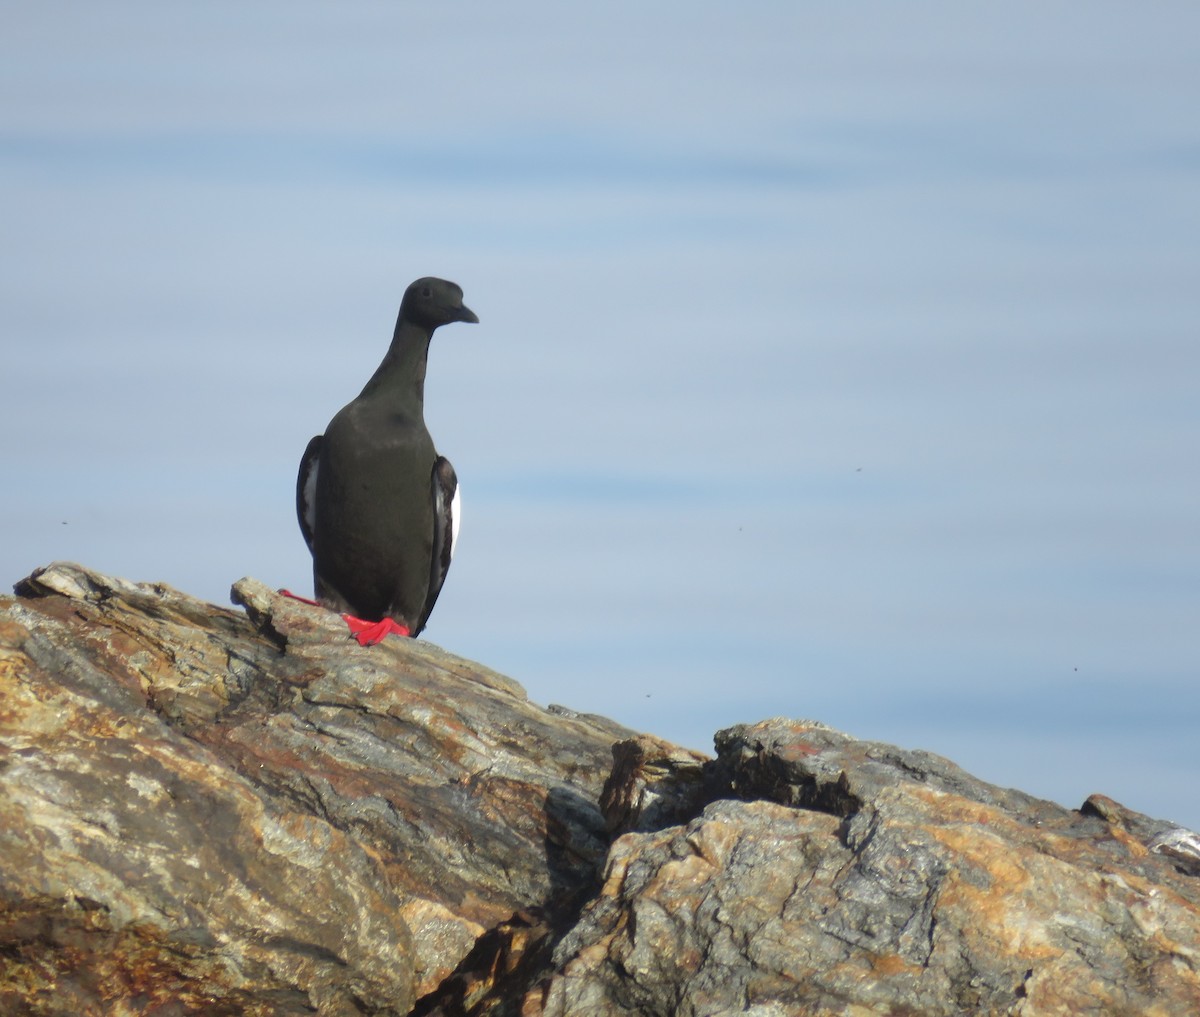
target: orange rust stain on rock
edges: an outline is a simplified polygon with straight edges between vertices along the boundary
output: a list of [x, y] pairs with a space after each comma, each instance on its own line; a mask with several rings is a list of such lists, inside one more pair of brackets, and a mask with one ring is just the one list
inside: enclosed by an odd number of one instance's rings
[[60, 596], [21, 598], [19, 604], [30, 611], [58, 621], [64, 621], [75, 616], [86, 618], [95, 611], [87, 611], [88, 605], [84, 602], [79, 601]]
[[881, 977], [892, 977], [903, 974], [918, 975], [922, 972], [921, 966], [909, 962], [895, 952], [881, 955], [872, 955], [871, 960], [871, 966], [874, 973]]
[[10, 647], [18, 650], [29, 636], [29, 630], [22, 625], [10, 619], [0, 619], [0, 645]]
[[1133, 858], [1137, 859], [1145, 857], [1150, 853], [1144, 844], [1121, 827], [1111, 823], [1108, 828], [1110, 835], [1128, 851]]
[[0, 651], [0, 681], [8, 685], [15, 685], [24, 676], [28, 674], [32, 663], [29, 658], [19, 651], [5, 650]]

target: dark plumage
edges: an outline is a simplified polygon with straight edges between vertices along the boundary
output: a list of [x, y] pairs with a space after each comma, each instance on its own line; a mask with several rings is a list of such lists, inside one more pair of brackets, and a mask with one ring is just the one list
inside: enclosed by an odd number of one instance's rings
[[316, 597], [321, 605], [344, 614], [361, 643], [378, 642], [389, 630], [415, 636], [423, 629], [442, 587], [449, 565], [458, 523], [458, 486], [452, 465], [437, 453], [423, 417], [423, 393], [429, 343], [435, 328], [451, 322], [478, 322], [478, 317], [463, 304], [459, 285], [429, 276], [413, 282], [405, 292], [389, 351], [358, 397], [336, 414], [323, 435], [313, 438], [302, 457], [297, 483], [297, 509], [301, 530], [313, 556]]

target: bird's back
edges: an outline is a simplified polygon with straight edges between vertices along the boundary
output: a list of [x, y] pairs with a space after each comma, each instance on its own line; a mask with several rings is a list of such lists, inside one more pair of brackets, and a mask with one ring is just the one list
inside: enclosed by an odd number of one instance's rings
[[428, 593], [434, 524], [430, 481], [437, 452], [423, 421], [407, 418], [371, 400], [361, 398], [339, 411], [325, 432], [316, 491], [316, 513], [320, 521], [319, 536], [314, 545], [314, 570], [320, 599], [343, 602], [337, 606], [358, 617], [375, 621], [388, 615], [411, 629], [421, 616]]

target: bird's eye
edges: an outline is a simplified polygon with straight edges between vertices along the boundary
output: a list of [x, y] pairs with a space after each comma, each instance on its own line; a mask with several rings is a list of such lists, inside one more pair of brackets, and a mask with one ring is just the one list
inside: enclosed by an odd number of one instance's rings
[[422, 298], [428, 299], [432, 296], [431, 287], [424, 287], [421, 292]]

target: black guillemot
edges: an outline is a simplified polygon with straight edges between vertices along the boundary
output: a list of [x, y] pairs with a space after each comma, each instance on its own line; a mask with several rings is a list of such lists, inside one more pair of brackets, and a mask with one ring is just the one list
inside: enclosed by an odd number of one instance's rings
[[358, 397], [336, 414], [322, 435], [311, 439], [300, 463], [296, 494], [299, 525], [312, 554], [316, 603], [342, 614], [356, 639], [364, 646], [379, 642], [390, 632], [415, 637], [424, 628], [445, 580], [459, 526], [460, 500], [456, 473], [448, 460], [438, 454], [424, 421], [424, 384], [430, 340], [437, 327], [453, 322], [478, 322], [477, 316], [463, 304], [461, 287], [451, 282], [427, 276], [412, 283], [404, 293], [392, 341], [385, 357]]

